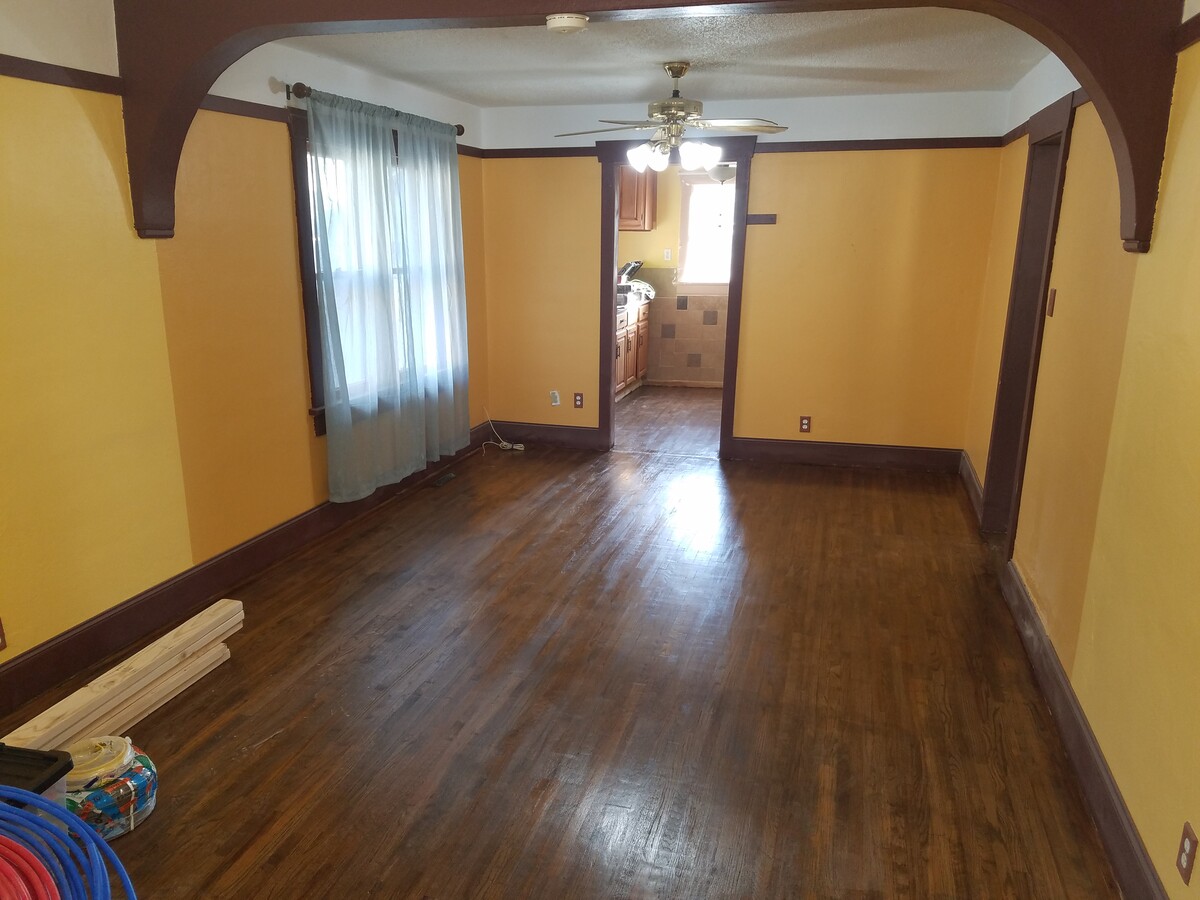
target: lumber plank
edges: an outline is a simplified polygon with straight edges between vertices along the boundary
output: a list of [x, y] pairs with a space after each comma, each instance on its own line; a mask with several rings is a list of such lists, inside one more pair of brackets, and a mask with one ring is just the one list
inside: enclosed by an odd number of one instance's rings
[[55, 749], [65, 749], [79, 739], [116, 734], [136, 723], [154, 711], [229, 658], [229, 650], [223, 641], [242, 627], [242, 623], [240, 619], [207, 645], [166, 672], [115, 708], [103, 712], [80, 724], [61, 739]]
[[197, 656], [178, 666], [153, 684], [149, 690], [132, 698], [119, 708], [96, 720], [62, 742], [60, 749], [65, 749], [78, 740], [109, 735], [123, 735], [130, 728], [177, 696], [230, 658], [230, 651], [225, 643], [216, 643]]
[[245, 619], [241, 601], [224, 598], [36, 717], [0, 739], [10, 745], [35, 749], [51, 749], [57, 746], [83, 722], [90, 721], [122, 704], [148, 683], [209, 645], [232, 624]]

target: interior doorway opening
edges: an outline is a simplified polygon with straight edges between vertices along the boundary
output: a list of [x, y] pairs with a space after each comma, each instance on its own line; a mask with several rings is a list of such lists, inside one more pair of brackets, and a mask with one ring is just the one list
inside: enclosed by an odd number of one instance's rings
[[[630, 213], [629, 198], [639, 196], [637, 188], [621, 190], [622, 167], [628, 164], [627, 151], [638, 145], [628, 141], [598, 141], [596, 147], [601, 166], [599, 330], [600, 341], [598, 439], [602, 446], [614, 448], [617, 388], [624, 376], [628, 388], [627, 364], [631, 347], [634, 355], [632, 361], [637, 364], [636, 330], [630, 335], [628, 297], [618, 310], [618, 273], [623, 261], [619, 255], [619, 221]], [[720, 395], [720, 419], [718, 455], [724, 458], [733, 446], [733, 409], [736, 386], [738, 341], [745, 260], [751, 162], [757, 139], [753, 135], [708, 139], [722, 150], [722, 165], [734, 173], [733, 210], [730, 219], [730, 251], [728, 284], [724, 286], [727, 296], [727, 321], [712, 326], [724, 335], [725, 348], [719, 390], [712, 390]], [[643, 361], [648, 375], [655, 337], [648, 307], [645, 312], [645, 355]], [[654, 300], [660, 303], [674, 295], [676, 313], [680, 304], [677, 280], [672, 294], [659, 294], [656, 289]], [[668, 162], [679, 163], [675, 150]], [[624, 211], [620, 198], [626, 198]], [[662, 340], [661, 326], [657, 336]]]
[[660, 172], [623, 165], [618, 168], [618, 208], [616, 309], [614, 347], [614, 445], [616, 449], [716, 457], [719, 453], [722, 395], [724, 385], [735, 211], [737, 164], [733, 163], [691, 172], [674, 163]]

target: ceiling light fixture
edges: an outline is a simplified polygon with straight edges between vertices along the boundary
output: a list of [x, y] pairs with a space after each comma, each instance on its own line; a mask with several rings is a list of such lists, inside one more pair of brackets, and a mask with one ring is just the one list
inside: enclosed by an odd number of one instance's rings
[[722, 152], [720, 146], [699, 142], [682, 140], [682, 129], [665, 128], [657, 130], [650, 141], [633, 147], [626, 152], [629, 163], [639, 172], [643, 172], [648, 167], [659, 173], [669, 166], [671, 149], [678, 149], [681, 168], [690, 171], [701, 169], [710, 170], [719, 163], [722, 157]]
[[589, 19], [587, 15], [575, 13], [546, 15], [546, 26], [549, 31], [560, 34], [574, 34], [586, 29]]

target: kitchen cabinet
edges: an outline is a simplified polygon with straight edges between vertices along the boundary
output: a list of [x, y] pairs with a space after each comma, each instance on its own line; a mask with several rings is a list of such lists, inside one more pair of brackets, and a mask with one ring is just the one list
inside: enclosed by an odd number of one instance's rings
[[617, 311], [614, 341], [615, 354], [614, 363], [614, 391], [618, 396], [624, 391], [639, 384], [648, 371], [649, 325], [649, 305], [644, 303], [638, 306], [632, 306]]
[[637, 377], [637, 360], [636, 356], [637, 340], [637, 324], [630, 324], [625, 331], [625, 354], [624, 359], [625, 365], [626, 389], [630, 388], [635, 384]]
[[636, 331], [635, 368], [635, 377], [640, 380], [645, 378], [648, 371], [649, 327], [649, 321], [639, 321], [635, 327]]
[[617, 311], [614, 344], [615, 351], [614, 370], [615, 392], [618, 396], [624, 389], [628, 383], [626, 362], [627, 358], [626, 339], [628, 328], [627, 312], [623, 309]]
[[631, 166], [624, 165], [618, 167], [619, 184], [618, 205], [619, 230], [647, 232], [656, 229], [657, 190], [657, 173], [650, 169], [640, 173]]

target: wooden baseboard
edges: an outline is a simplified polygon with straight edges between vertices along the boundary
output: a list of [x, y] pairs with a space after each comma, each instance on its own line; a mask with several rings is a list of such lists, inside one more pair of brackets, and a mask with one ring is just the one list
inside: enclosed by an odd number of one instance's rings
[[955, 449], [928, 448], [808, 441], [793, 441], [733, 437], [722, 446], [722, 457], [739, 460], [794, 463], [812, 465], [912, 470], [951, 473], [958, 473], [962, 452]]
[[966, 450], [962, 451], [958, 472], [965, 488], [974, 513], [977, 524], [982, 522], [983, 496], [983, 490], [982, 485]]
[[1011, 559], [1000, 573], [1002, 592], [1013, 616], [1037, 681], [1055, 719], [1069, 758], [1076, 772], [1087, 804], [1108, 854], [1117, 882], [1126, 898], [1166, 898], [1167, 894], [1141, 838], [1084, 712], [1046, 632], [1026, 586]]
[[[497, 432], [507, 441], [526, 444], [529, 450], [538, 445], [569, 449], [604, 451], [611, 449], [612, 442], [603, 438], [598, 428], [590, 428], [504, 421], [497, 420], [493, 423]], [[489, 431], [489, 438], [494, 438]]]
[[312, 542], [383, 504], [416, 490], [450, 466], [479, 449], [487, 431], [486, 423], [471, 430], [471, 443], [459, 453], [433, 464], [398, 483], [380, 488], [367, 498], [351, 503], [336, 504], [327, 502], [143, 592], [0, 665], [0, 718], [32, 699], [109, 657], [133, 651], [139, 644], [177, 626], [241, 583]]

